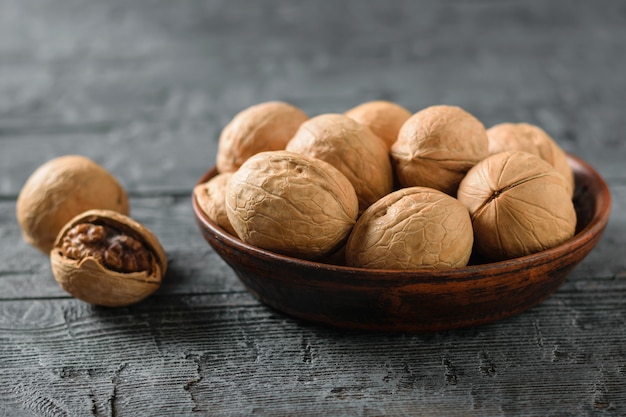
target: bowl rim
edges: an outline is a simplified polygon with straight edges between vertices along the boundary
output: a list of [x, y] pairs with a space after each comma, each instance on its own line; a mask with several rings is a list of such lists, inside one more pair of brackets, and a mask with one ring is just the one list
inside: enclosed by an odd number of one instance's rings
[[[325, 271], [332, 272], [329, 276], [340, 274], [359, 276], [359, 281], [369, 279], [377, 282], [391, 280], [396, 281], [400, 278], [409, 278], [418, 282], [432, 282], [475, 280], [487, 279], [491, 276], [508, 271], [519, 270], [521, 265], [530, 265], [535, 267], [547, 264], [581, 246], [604, 230], [610, 216], [611, 197], [608, 185], [596, 170], [588, 163], [573, 154], [565, 153], [573, 170], [583, 172], [597, 184], [599, 191], [595, 196], [595, 208], [588, 224], [571, 238], [556, 246], [537, 253], [500, 261], [468, 265], [463, 267], [447, 269], [416, 269], [404, 270], [374, 269], [346, 266], [296, 258], [253, 246], [226, 232], [208, 217], [200, 207], [192, 190], [191, 196], [194, 216], [217, 239], [228, 246], [251, 254], [266, 261], [276, 262], [298, 268], [304, 268], [321, 272]], [[214, 166], [203, 174], [195, 185], [200, 185], [219, 173]], [[320, 274], [315, 279], [324, 280], [327, 274]]]

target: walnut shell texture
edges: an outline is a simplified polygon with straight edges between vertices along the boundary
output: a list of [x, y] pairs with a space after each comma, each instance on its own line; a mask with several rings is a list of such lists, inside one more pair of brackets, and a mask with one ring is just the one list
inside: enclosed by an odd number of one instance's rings
[[113, 307], [129, 305], [141, 301], [153, 293], [159, 288], [167, 269], [167, 260], [165, 252], [155, 235], [143, 225], [126, 216], [111, 210], [89, 210], [71, 219], [59, 233], [50, 254], [51, 267], [56, 280], [63, 289], [76, 298], [92, 304]]
[[232, 173], [225, 173], [217, 175], [206, 182], [199, 184], [194, 187], [193, 193], [200, 207], [206, 215], [220, 227], [232, 235], [237, 235], [228, 218], [225, 205], [225, 196], [227, 185]]
[[489, 142], [489, 153], [493, 154], [506, 151], [525, 151], [536, 155], [547, 161], [560, 173], [564, 176], [568, 183], [568, 187], [572, 196], [575, 187], [573, 172], [568, 162], [566, 154], [554, 140], [541, 127], [526, 123], [502, 123], [491, 127], [487, 131]]
[[345, 175], [352, 184], [358, 197], [360, 210], [363, 211], [378, 199], [392, 191], [393, 187], [393, 173], [387, 147], [384, 142], [367, 127], [343, 115], [330, 113], [317, 116], [303, 123], [293, 138], [286, 146], [286, 150], [326, 161]]
[[366, 126], [386, 143], [388, 150], [396, 140], [400, 129], [405, 122], [412, 116], [411, 112], [399, 104], [383, 100], [376, 100], [363, 103], [345, 112], [344, 115]]
[[535, 155], [521, 151], [510, 151], [496, 154], [488, 157], [472, 168], [460, 184], [457, 197], [469, 210], [473, 223], [476, 251], [487, 259], [496, 261], [524, 256], [556, 246], [574, 235], [577, 221], [575, 209], [570, 194], [567, 181], [546, 161]]
[[113, 175], [91, 159], [77, 155], [67, 155], [50, 160], [36, 169], [27, 180], [21, 190], [17, 200], [16, 213], [25, 240], [43, 252], [48, 254], [59, 231], [73, 217], [87, 210], [94, 209], [104, 209], [116, 211], [126, 215], [130, 213], [127, 193]]
[[346, 263], [351, 266], [368, 268], [401, 270], [414, 269], [445, 269], [466, 266], [472, 253], [473, 237], [472, 225], [468, 211], [458, 200], [440, 191], [425, 187], [410, 187], [398, 190], [382, 198], [367, 209], [358, 220], [349, 238], [346, 248]]
[[466, 111], [456, 106], [434, 105], [417, 112], [406, 121], [398, 134], [398, 138], [391, 148], [391, 155], [398, 181], [402, 187], [423, 186], [437, 189], [454, 196], [460, 182], [470, 168], [488, 155], [488, 142], [486, 130], [482, 122]]
[[352, 185], [340, 171], [324, 161], [286, 151], [271, 151], [258, 154], [248, 159], [231, 177], [227, 189], [225, 202], [228, 217], [239, 238], [252, 245], [286, 255], [306, 259], [315, 259], [340, 247], [345, 241], [356, 220], [358, 213], [358, 200]]
[[243, 162], [253, 155], [263, 151], [282, 150], [303, 122], [308, 120], [308, 116], [300, 109], [288, 103], [277, 101], [270, 101], [251, 106], [238, 113], [223, 129], [219, 139], [216, 164], [219, 173], [235, 172]]

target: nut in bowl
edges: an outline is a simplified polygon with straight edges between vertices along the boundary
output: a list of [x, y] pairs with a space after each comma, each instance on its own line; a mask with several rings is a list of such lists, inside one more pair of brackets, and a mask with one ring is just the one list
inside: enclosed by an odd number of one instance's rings
[[[558, 289], [570, 271], [590, 253], [600, 239], [609, 217], [611, 200], [607, 185], [594, 168], [579, 158], [568, 154], [568, 161], [575, 175], [574, 203], [577, 219], [576, 231], [573, 237], [552, 248], [518, 258], [442, 270], [389, 270], [348, 267], [298, 259], [255, 247], [226, 232], [204, 214], [194, 196], [192, 202], [197, 224], [205, 239], [233, 270], [253, 295], [266, 304], [288, 315], [309, 321], [344, 328], [410, 332], [439, 331], [488, 323], [518, 314], [540, 303]], [[199, 180], [201, 184], [218, 174], [214, 167]]]

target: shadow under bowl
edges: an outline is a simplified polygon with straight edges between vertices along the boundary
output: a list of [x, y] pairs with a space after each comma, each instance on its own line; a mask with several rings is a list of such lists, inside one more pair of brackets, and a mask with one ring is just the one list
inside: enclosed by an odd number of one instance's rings
[[[193, 209], [197, 224], [204, 238], [231, 268], [246, 287], [260, 301], [285, 314], [316, 323], [344, 328], [369, 330], [414, 332], [439, 331], [488, 323], [518, 314], [540, 303], [558, 289], [570, 271], [590, 253], [600, 239], [610, 215], [611, 197], [606, 183], [593, 167], [576, 156], [567, 155], [575, 176], [574, 203], [577, 215], [577, 226], [575, 236], [558, 246], [528, 256], [497, 262], [471, 265], [461, 268], [446, 270], [375, 270], [342, 266], [304, 260], [282, 255], [252, 246], [227, 233], [208, 218], [192, 196]], [[218, 174], [214, 167], [203, 175], [198, 183], [203, 183]]]

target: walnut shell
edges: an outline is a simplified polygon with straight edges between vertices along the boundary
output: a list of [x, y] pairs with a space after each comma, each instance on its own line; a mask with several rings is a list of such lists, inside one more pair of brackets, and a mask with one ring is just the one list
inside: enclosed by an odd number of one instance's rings
[[67, 155], [50, 160], [36, 169], [26, 181], [18, 196], [16, 210], [17, 220], [21, 227], [23, 238], [32, 245], [48, 255], [58, 233], [65, 224], [76, 215], [90, 209], [109, 209], [125, 214], [129, 214], [129, 204], [126, 192], [113, 175], [93, 161], [83, 156], [75, 155]]
[[229, 220], [226, 212], [225, 201], [225, 196], [227, 185], [233, 173], [225, 173], [219, 174], [212, 178], [208, 181], [195, 186], [193, 192], [199, 206], [206, 215], [214, 222], [223, 229], [233, 235], [237, 235]]
[[284, 149], [287, 143], [293, 136], [302, 123], [308, 119], [307, 115], [300, 109], [290, 104], [279, 101], [270, 101], [251, 106], [237, 114], [223, 129], [219, 139], [216, 164], [219, 173], [235, 172], [246, 159], [259, 152]]
[[472, 168], [460, 184], [457, 197], [470, 211], [474, 230], [476, 251], [489, 260], [503, 260], [532, 254], [555, 246], [574, 236], [576, 225], [576, 213], [569, 191], [567, 181], [546, 161], [535, 155], [520, 151], [510, 151], [496, 154], [488, 157]]
[[398, 104], [392, 102], [380, 100], [363, 103], [345, 112], [344, 115], [368, 127], [371, 131], [382, 139], [389, 149], [396, 140], [401, 127], [412, 115], [407, 109]]
[[468, 211], [458, 200], [440, 191], [425, 187], [410, 187], [398, 190], [382, 198], [367, 209], [357, 221], [348, 240], [346, 248], [346, 263], [350, 266], [367, 268], [403, 270], [410, 269], [445, 269], [466, 266], [472, 251], [473, 238], [472, 225]]
[[471, 114], [456, 106], [437, 105], [428, 107], [416, 113], [407, 120], [399, 132], [397, 141], [391, 146], [391, 155], [398, 181], [402, 187], [419, 186], [432, 187], [454, 196], [460, 182], [470, 168], [488, 155], [488, 142], [486, 130], [482, 123]]
[[61, 230], [50, 253], [52, 271], [58, 284], [72, 296], [92, 304], [114, 307], [130, 305], [146, 298], [158, 289], [167, 269], [167, 260], [164, 250], [155, 235], [143, 225], [124, 215], [111, 210], [89, 210], [71, 219]]
[[572, 196], [575, 187], [573, 172], [568, 162], [566, 154], [559, 146], [544, 130], [537, 126], [526, 123], [501, 123], [487, 129], [487, 133], [489, 141], [489, 153], [493, 154], [502, 152], [515, 150], [528, 152], [536, 155], [547, 161], [560, 173], [564, 176], [568, 183], [568, 187]]
[[345, 175], [354, 187], [359, 200], [360, 211], [363, 211], [378, 199], [392, 191], [393, 187], [393, 173], [387, 148], [383, 141], [368, 128], [341, 114], [322, 114], [303, 123], [293, 138], [286, 146], [286, 150], [326, 161]]
[[286, 151], [262, 152], [250, 158], [230, 178], [225, 199], [228, 218], [239, 238], [250, 244], [282, 254], [305, 259], [316, 259], [340, 247], [345, 241], [356, 220], [358, 213], [358, 200], [353, 187], [346, 177], [331, 165], [321, 160]]

